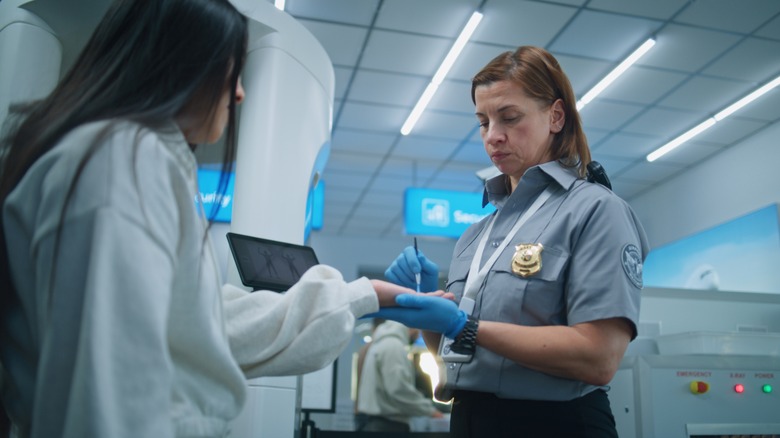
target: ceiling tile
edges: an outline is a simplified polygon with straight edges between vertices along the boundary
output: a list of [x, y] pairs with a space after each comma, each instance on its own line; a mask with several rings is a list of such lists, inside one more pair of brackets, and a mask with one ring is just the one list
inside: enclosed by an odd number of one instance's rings
[[[472, 40], [465, 46], [457, 60], [453, 65], [448, 74], [447, 78], [471, 83], [471, 79], [486, 65], [494, 58], [500, 54], [507, 51], [514, 51], [517, 47], [516, 45], [496, 46], [497, 45], [479, 43]], [[470, 101], [470, 87], [467, 95]]]
[[333, 204], [350, 205], [354, 203], [358, 198], [360, 194], [360, 191], [348, 188], [344, 188], [330, 187], [326, 179], [325, 201], [325, 205], [329, 206]]
[[585, 127], [584, 130], [590, 147], [593, 148], [598, 146], [600, 142], [611, 135], [612, 131], [603, 129], [599, 129], [590, 127]]
[[329, 172], [358, 172], [370, 174], [374, 173], [380, 164], [382, 163], [383, 157], [374, 155], [351, 153], [346, 153], [338, 151], [332, 151], [324, 170], [323, 177], [327, 177]]
[[484, 187], [478, 178], [474, 177], [473, 181], [471, 180], [441, 178], [437, 178], [425, 187], [435, 190], [442, 190], [463, 192], [472, 193], [480, 193], [483, 191]]
[[642, 134], [662, 139], [676, 137], [699, 123], [706, 118], [707, 114], [696, 113], [681, 110], [658, 108], [652, 108], [639, 115], [621, 128], [622, 131], [637, 134]]
[[348, 129], [339, 129], [334, 134], [331, 143], [334, 151], [355, 152], [369, 154], [385, 155], [393, 145], [399, 135]]
[[723, 51], [737, 43], [741, 37], [733, 34], [697, 28], [682, 26], [671, 24], [656, 35], [656, 45], [643, 57], [637, 61], [637, 65], [644, 65], [685, 72], [697, 72], [718, 57]]
[[463, 113], [473, 117], [475, 109], [471, 99], [471, 86], [470, 82], [445, 80], [438, 88], [436, 93], [429, 103], [428, 108], [432, 110], [439, 110]]
[[618, 178], [612, 181], [612, 189], [617, 195], [626, 200], [629, 200], [645, 191], [652, 189], [654, 185], [650, 184], [632, 181], [630, 179]]
[[[715, 76], [738, 79], [763, 83], [780, 75], [780, 41], [776, 41], [753, 38], [748, 38], [730, 50], [703, 71], [703, 73]], [[749, 64], [751, 68], [744, 68]]]
[[[436, 172], [439, 166], [439, 162], [422, 161], [418, 161], [410, 159], [394, 157], [386, 160], [378, 173], [377, 178], [373, 183], [381, 187], [386, 191], [392, 191], [409, 186], [419, 185], [430, 179]], [[397, 186], [387, 185], [388, 179], [393, 180], [391, 184], [395, 184]], [[382, 181], [378, 181], [381, 177]]]
[[768, 17], [772, 17], [780, 13], [780, 2], [773, 0], [742, 0], [738, 1], [728, 0], [709, 0], [705, 1], [692, 1], [682, 13], [675, 17], [676, 22], [743, 33], [751, 33], [764, 24]]
[[486, 167], [492, 164], [486, 152], [482, 143], [477, 143], [469, 141], [460, 145], [456, 151], [452, 158], [453, 161], [474, 163], [481, 168]]
[[324, 174], [323, 179], [326, 183], [327, 189], [347, 189], [355, 187], [365, 187], [371, 179], [371, 175], [367, 174], [344, 172], [335, 173], [335, 172], [328, 175]]
[[403, 204], [397, 204], [381, 206], [373, 206], [369, 207], [361, 205], [355, 208], [350, 219], [350, 224], [360, 225], [365, 228], [372, 227], [384, 228], [388, 223], [391, 217], [398, 213], [403, 208]]
[[749, 118], [771, 122], [776, 122], [780, 120], [780, 87], [776, 87], [775, 89], [757, 99], [733, 114], [731, 117], [740, 118]]
[[354, 69], [352, 68], [334, 66], [335, 87], [334, 92], [334, 99], [339, 100], [344, 99], [346, 90], [349, 83], [351, 79]]
[[635, 160], [631, 160], [624, 158], [609, 156], [600, 153], [596, 151], [592, 155], [591, 159], [599, 162], [612, 180], [613, 175], [619, 175], [630, 166], [635, 163]]
[[470, 165], [468, 167], [454, 164], [452, 165], [442, 167], [431, 182], [437, 181], [440, 182], [444, 181], [453, 182], [458, 181], [458, 182], [466, 185], [470, 191], [476, 190], [481, 191], [483, 183], [481, 179], [477, 176], [476, 172], [482, 169], [483, 166]]
[[588, 90], [594, 86], [610, 71], [615, 67], [614, 63], [606, 61], [554, 53], [561, 67], [568, 77], [577, 96], [584, 95]]
[[657, 160], [652, 163], [642, 160], [630, 166], [615, 176], [618, 177], [625, 177], [637, 182], [657, 183], [665, 181], [673, 177], [686, 167], [678, 164]]
[[667, 20], [673, 16], [687, 4], [690, 0], [664, 0], [642, 1], [608, 0], [591, 0], [588, 4], [588, 9], [604, 10], [616, 13], [623, 13], [628, 15], [645, 17], [663, 20]]
[[335, 124], [337, 128], [347, 128], [368, 130], [372, 130], [384, 133], [393, 133], [400, 132], [400, 128], [408, 115], [408, 111], [404, 108], [373, 105], [361, 103], [353, 103], [348, 101], [344, 104], [338, 119]]
[[378, 30], [375, 30], [370, 34], [366, 50], [361, 61], [361, 68], [371, 69], [389, 72], [395, 72], [413, 74], [428, 78], [432, 78], [440, 64], [447, 54], [452, 43], [449, 39]]
[[621, 61], [653, 34], [662, 25], [659, 21], [591, 11], [583, 11], [564, 29], [549, 48], [553, 51], [567, 54], [583, 56], [617, 62]]
[[749, 84], [744, 82], [701, 76], [695, 76], [668, 95], [657, 104], [662, 107], [689, 110], [704, 113], [713, 114], [734, 102], [750, 91]]
[[401, 138], [393, 152], [396, 157], [406, 157], [412, 159], [419, 159], [431, 161], [439, 161], [446, 157], [449, 157], [457, 147], [459, 142], [455, 141], [442, 140], [438, 138], [429, 138], [418, 135], [408, 135]]
[[688, 75], [680, 73], [667, 71], [651, 68], [637, 66], [630, 69], [611, 84], [610, 87], [603, 92], [600, 97], [629, 102], [636, 102], [644, 104], [649, 104], [658, 100], [683, 81], [688, 78]]
[[379, 3], [379, 0], [321, 0], [317, 1], [297, 0], [286, 0], [285, 11], [298, 18], [305, 18], [364, 26], [369, 26], [373, 19], [374, 13]]
[[414, 134], [440, 137], [446, 139], [459, 140], [467, 137], [472, 130], [477, 126], [477, 122], [473, 114], [465, 114], [447, 113], [431, 110], [424, 113], [420, 118], [413, 130]]
[[592, 150], [594, 154], [602, 154], [614, 157], [620, 157], [634, 160], [642, 158], [657, 147], [660, 141], [657, 136], [639, 135], [619, 132], [599, 143], [598, 147]]
[[367, 35], [367, 29], [358, 27], [335, 24], [331, 24], [308, 20], [299, 20], [314, 36], [318, 40], [325, 50], [335, 66], [355, 66], [360, 55], [365, 40]]
[[776, 16], [758, 30], [756, 31], [754, 35], [760, 37], [770, 38], [776, 40], [780, 40], [780, 15]]
[[702, 162], [711, 156], [720, 152], [724, 149], [724, 146], [716, 144], [699, 141], [689, 141], [658, 159], [657, 161], [663, 163], [669, 163], [688, 166], [693, 166]]
[[755, 131], [766, 126], [766, 123], [743, 119], [733, 116], [719, 122], [715, 125], [702, 133], [696, 137], [696, 141], [703, 141], [718, 144], [728, 145], [745, 138]]
[[336, 216], [328, 212], [327, 205], [326, 208], [323, 220], [323, 225], [321, 229], [313, 231], [313, 233], [320, 233], [324, 234], [333, 233], [337, 232], [342, 226], [345, 218]]
[[391, 206], [396, 208], [402, 205], [403, 201], [403, 193], [395, 192], [390, 193], [378, 191], [372, 191], [371, 195], [364, 197], [361, 201], [361, 207], [370, 208], [372, 207]]
[[582, 109], [580, 113], [581, 118], [586, 131], [593, 128], [597, 129], [610, 130], [616, 129], [623, 125], [638, 113], [643, 110], [643, 106], [607, 101], [598, 98]]
[[477, 0], [395, 0], [383, 2], [376, 24], [378, 28], [388, 29], [428, 35], [441, 36], [451, 38], [453, 42], [472, 14], [481, 2]]
[[475, 31], [472, 38], [473, 41], [496, 44], [505, 46], [534, 45], [545, 47], [578, 10], [573, 7], [545, 3], [516, 0], [493, 0], [487, 2], [483, 10], [484, 17], [480, 25]]
[[363, 69], [358, 69], [348, 95], [348, 99], [365, 103], [377, 103], [412, 107], [419, 98], [421, 93], [430, 81], [426, 78], [401, 74], [370, 71]]

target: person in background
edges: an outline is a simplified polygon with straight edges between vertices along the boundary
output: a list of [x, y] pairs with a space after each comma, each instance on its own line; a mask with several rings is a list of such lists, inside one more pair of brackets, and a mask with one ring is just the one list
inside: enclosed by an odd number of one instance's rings
[[416, 374], [409, 356], [409, 345], [413, 343], [421, 333], [418, 329], [410, 329], [396, 321], [384, 321], [376, 328], [363, 365], [358, 390], [357, 412], [366, 417], [357, 431], [372, 432], [409, 432], [411, 417], [420, 416], [443, 417], [434, 405], [432, 399], [424, 396], [415, 385]]
[[[471, 93], [486, 153], [502, 174], [485, 182], [484, 199], [496, 206], [497, 211], [466, 230], [457, 242], [450, 265], [447, 291], [453, 293], [460, 304], [433, 296], [400, 296], [395, 299], [400, 307], [380, 310], [376, 315], [422, 329], [428, 347], [442, 355], [447, 379], [437, 398], [453, 397], [450, 430], [451, 437], [617, 437], [616, 430], [606, 391], [631, 340], [636, 337], [642, 281], [642, 264], [649, 250], [645, 232], [629, 205], [604, 185], [589, 180], [598, 178], [589, 168], [591, 156], [581, 124], [572, 87], [556, 59], [541, 47], [523, 46], [496, 57], [473, 77]], [[432, 289], [439, 267], [409, 246], [389, 267], [385, 277], [399, 284], [414, 287], [414, 273], [421, 273], [424, 291]]]
[[338, 271], [325, 265], [313, 266], [287, 293], [253, 292], [223, 284], [208, 231], [209, 217], [199, 201], [194, 150], [196, 145], [216, 143], [227, 126], [221, 190], [223, 194], [236, 148], [236, 106], [245, 98], [240, 76], [247, 50], [248, 22], [227, 0], [119, 0], [112, 4], [71, 69], [47, 97], [20, 109], [3, 143], [0, 179], [1, 228], [0, 241], [0, 350], [2, 398], [17, 437], [227, 437], [231, 420], [239, 414], [246, 397], [246, 377], [301, 374], [319, 369], [333, 361], [352, 338], [355, 319], [392, 303], [395, 294], [415, 292], [384, 281], [362, 278], [347, 283]]
[[359, 412], [358, 410], [361, 378], [363, 368], [368, 350], [371, 345], [376, 329], [384, 320], [380, 318], [372, 318], [371, 323], [372, 327], [370, 340], [360, 347], [357, 353], [356, 370], [356, 387], [357, 389], [354, 409], [355, 421], [355, 430], [361, 430], [367, 421], [368, 420], [368, 416]]

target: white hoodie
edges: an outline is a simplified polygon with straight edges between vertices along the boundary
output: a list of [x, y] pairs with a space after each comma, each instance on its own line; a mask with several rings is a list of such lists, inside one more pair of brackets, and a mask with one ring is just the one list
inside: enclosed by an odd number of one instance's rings
[[[17, 297], [2, 322], [3, 401], [22, 437], [205, 437], [226, 435], [230, 420], [237, 416], [245, 400], [245, 377], [300, 374], [321, 368], [335, 359], [351, 339], [355, 318], [378, 309], [378, 301], [369, 281], [363, 278], [347, 284], [335, 269], [322, 265], [311, 268], [292, 289], [283, 294], [266, 291], [250, 293], [222, 282], [197, 196], [196, 160], [176, 125], [155, 133], [128, 122], [100, 122], [78, 127], [34, 164], [3, 206], [4, 230]], [[68, 207], [57, 256], [53, 254], [63, 203], [79, 163], [93, 144], [99, 146], [83, 170]]]

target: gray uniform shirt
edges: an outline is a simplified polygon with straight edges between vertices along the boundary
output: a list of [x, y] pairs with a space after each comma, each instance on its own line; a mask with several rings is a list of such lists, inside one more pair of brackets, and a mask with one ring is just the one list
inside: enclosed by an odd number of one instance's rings
[[[578, 179], [574, 169], [565, 168], [555, 161], [529, 168], [514, 191], [509, 195], [503, 174], [488, 181], [485, 190], [486, 199], [497, 207], [495, 223], [485, 246], [480, 267], [488, 260], [521, 215], [549, 184], [556, 189], [546, 202], [518, 231], [490, 269], [475, 298], [476, 304], [473, 314], [479, 319], [530, 326], [569, 325], [617, 317], [626, 318], [633, 326], [635, 337], [642, 284], [642, 263], [648, 252], [648, 244], [644, 230], [628, 204], [604, 186]], [[475, 355], [468, 364], [448, 363], [446, 388], [488, 392], [503, 398], [543, 400], [569, 400], [589, 393], [598, 387], [579, 381], [557, 377], [527, 368], [478, 346]], [[462, 297], [470, 265], [491, 215], [468, 229], [460, 238], [455, 248], [450, 268], [447, 288], [458, 300]], [[511, 267], [516, 245], [543, 244], [541, 271], [526, 278], [514, 274]]]

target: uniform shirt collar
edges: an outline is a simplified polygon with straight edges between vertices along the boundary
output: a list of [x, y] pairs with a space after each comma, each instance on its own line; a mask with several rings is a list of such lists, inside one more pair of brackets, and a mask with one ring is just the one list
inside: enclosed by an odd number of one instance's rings
[[[530, 189], [534, 187], [540, 187], [548, 185], [552, 180], [564, 189], [568, 189], [577, 178], [576, 168], [568, 168], [563, 166], [557, 161], [550, 161], [529, 168], [523, 175], [518, 186]], [[483, 207], [489, 202], [499, 209], [510, 195], [508, 184], [508, 177], [503, 174], [486, 180], [483, 195]]]

